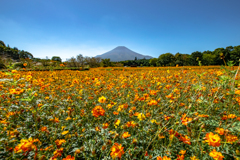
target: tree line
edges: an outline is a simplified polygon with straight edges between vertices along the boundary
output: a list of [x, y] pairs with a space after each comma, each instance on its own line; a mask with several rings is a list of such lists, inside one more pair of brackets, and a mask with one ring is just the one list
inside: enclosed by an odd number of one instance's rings
[[188, 66], [207, 65], [205, 66], [212, 65], [225, 65], [225, 63], [231, 61], [237, 66], [240, 58], [240, 45], [237, 46], [229, 46], [225, 48], [218, 48], [213, 51], [209, 51], [209, 50], [203, 52], [197, 51], [193, 52], [190, 54], [185, 54], [179, 53], [179, 52], [174, 55], [172, 53], [168, 53], [162, 54], [157, 58], [147, 59], [139, 59], [135, 58], [135, 60], [119, 61], [125, 66], [135, 66], [133, 65], [142, 66], [177, 66], [175, 65], [184, 66]]

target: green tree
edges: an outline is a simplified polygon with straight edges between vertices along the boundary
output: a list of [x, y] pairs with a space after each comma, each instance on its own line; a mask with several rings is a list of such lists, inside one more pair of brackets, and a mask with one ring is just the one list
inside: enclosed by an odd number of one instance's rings
[[203, 56], [201, 52], [197, 51], [193, 52], [192, 51], [191, 57], [191, 61], [192, 65], [197, 66], [198, 65], [198, 61], [202, 61], [202, 56]]
[[5, 43], [1, 40], [0, 41], [0, 46], [6, 47]]
[[174, 55], [170, 53], [166, 53], [161, 55], [160, 55], [158, 59], [158, 61], [159, 61], [161, 65], [168, 66], [174, 65], [175, 61]]
[[212, 52], [215, 56], [215, 60], [213, 61], [215, 61], [215, 65], [224, 65], [224, 62], [220, 55], [223, 54], [223, 55], [225, 59], [225, 49], [223, 48], [218, 48], [216, 49]]
[[78, 63], [79, 63], [80, 67], [82, 67], [83, 70], [84, 66], [84, 62], [85, 63], [87, 58], [84, 58], [82, 54], [79, 54], [79, 56], [78, 54], [76, 58]]
[[153, 58], [149, 60], [150, 65], [155, 67], [156, 65], [157, 67], [158, 58]]
[[61, 58], [57, 56], [53, 56], [51, 60], [54, 61], [56, 61], [61, 63], [62, 61], [62, 59]]
[[23, 50], [19, 52], [19, 58], [28, 59], [26, 58], [33, 59], [33, 55], [29, 52]]
[[215, 63], [216, 55], [212, 54], [203, 54], [202, 64], [205, 65], [214, 65]]
[[236, 46], [234, 46], [232, 51], [230, 53], [230, 60], [234, 62], [236, 66], [237, 64], [238, 66], [238, 64], [240, 57], [240, 45]]
[[175, 65], [177, 65], [182, 66], [183, 64], [183, 58], [182, 54], [178, 52], [179, 53], [176, 53], [174, 57], [175, 59]]
[[109, 57], [108, 59], [102, 59], [101, 61], [103, 65], [103, 67], [107, 67], [112, 66], [112, 62], [111, 64]]

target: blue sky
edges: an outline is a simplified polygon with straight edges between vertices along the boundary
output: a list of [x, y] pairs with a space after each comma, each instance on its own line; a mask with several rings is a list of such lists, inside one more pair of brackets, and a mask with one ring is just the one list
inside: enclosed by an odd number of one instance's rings
[[149, 55], [155, 57], [168, 52], [175, 54], [177, 52], [190, 54], [195, 51], [213, 50], [220, 47], [223, 47], [240, 45], [240, 12], [239, 8], [240, 4], [240, 0], [1, 0], [0, 19], [0, 39], [12, 47], [28, 51], [36, 57], [42, 58], [55, 56], [59, 56], [64, 60], [80, 54], [91, 57], [102, 54], [118, 46], [125, 46], [134, 51], [144, 55]]

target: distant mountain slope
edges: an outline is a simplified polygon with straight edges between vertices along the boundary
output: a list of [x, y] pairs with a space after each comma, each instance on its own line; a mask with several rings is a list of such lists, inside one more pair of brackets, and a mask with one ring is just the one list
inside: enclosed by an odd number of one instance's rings
[[124, 46], [119, 46], [117, 47], [112, 50], [101, 55], [97, 55], [96, 57], [101, 57], [103, 59], [110, 58], [111, 61], [117, 61], [134, 60], [136, 56], [138, 60], [139, 59], [150, 59], [154, 57], [143, 55], [142, 55], [131, 50]]

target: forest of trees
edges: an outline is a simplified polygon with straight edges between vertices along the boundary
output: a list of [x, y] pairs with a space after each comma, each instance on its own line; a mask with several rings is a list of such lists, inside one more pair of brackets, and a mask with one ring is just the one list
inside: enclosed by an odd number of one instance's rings
[[168, 53], [162, 54], [157, 58], [147, 59], [142, 59], [136, 60], [138, 59], [132, 60], [122, 61], [119, 63], [121, 63], [125, 66], [135, 66], [133, 65], [142, 66], [177, 66], [175, 65], [184, 66], [196, 66], [200, 64], [203, 65], [223, 65], [226, 63], [224, 62], [232, 61], [237, 66], [240, 58], [240, 45], [237, 46], [229, 46], [225, 48], [218, 48], [213, 51], [206, 51], [202, 52], [196, 51], [190, 54], [186, 54], [176, 53], [174, 56], [172, 53]]

